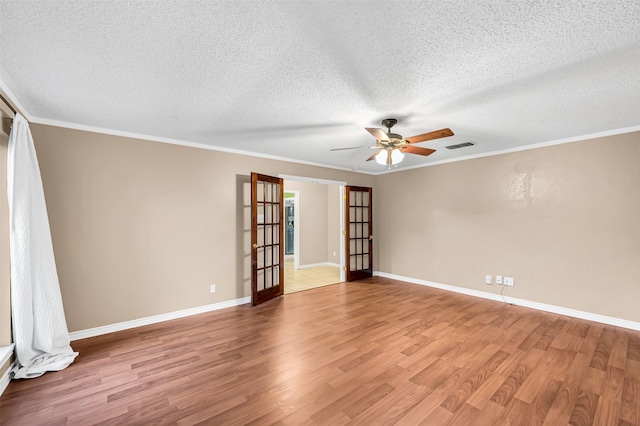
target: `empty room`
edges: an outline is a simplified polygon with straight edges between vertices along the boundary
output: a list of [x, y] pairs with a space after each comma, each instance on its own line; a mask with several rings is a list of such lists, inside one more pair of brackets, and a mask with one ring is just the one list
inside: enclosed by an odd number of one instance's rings
[[5, 425], [421, 425], [640, 425], [640, 1], [248, 1], [42, 1], [2, 0], [0, 12], [0, 424]]

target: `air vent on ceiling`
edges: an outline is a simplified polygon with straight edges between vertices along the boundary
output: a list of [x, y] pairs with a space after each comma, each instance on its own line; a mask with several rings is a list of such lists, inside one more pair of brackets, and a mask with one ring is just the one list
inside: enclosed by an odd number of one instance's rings
[[475, 143], [473, 142], [463, 142], [465, 143], [460, 143], [458, 144], [446, 146], [447, 149], [456, 149], [463, 148], [475, 145]]

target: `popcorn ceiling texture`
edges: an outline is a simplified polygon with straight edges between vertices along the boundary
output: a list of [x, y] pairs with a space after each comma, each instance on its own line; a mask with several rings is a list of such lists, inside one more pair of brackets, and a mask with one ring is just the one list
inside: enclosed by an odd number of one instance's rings
[[[33, 121], [92, 127], [271, 155], [375, 173], [386, 169], [374, 162], [365, 163], [374, 140], [364, 129], [389, 116], [401, 119], [393, 131], [408, 136], [445, 127], [453, 129], [455, 137], [419, 144], [439, 151], [427, 158], [407, 154], [401, 167], [640, 125], [640, 1], [460, 1], [380, 2], [240, 1], [236, 2], [184, 1], [2, 1], [0, 9], [0, 86], [14, 95]], [[443, 146], [472, 140], [478, 145], [453, 152]], [[330, 148], [362, 146], [362, 149], [331, 152]]]

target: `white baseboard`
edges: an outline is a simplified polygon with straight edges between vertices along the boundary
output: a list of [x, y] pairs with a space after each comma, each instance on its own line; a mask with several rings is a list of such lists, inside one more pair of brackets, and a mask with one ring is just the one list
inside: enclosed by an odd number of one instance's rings
[[251, 297], [246, 297], [187, 309], [138, 319], [129, 321], [72, 332], [70, 334], [71, 341], [83, 339], [96, 336], [133, 328], [157, 323], [221, 309], [241, 305], [246, 304], [251, 302]]
[[[250, 303], [251, 297], [242, 298], [163, 314], [74, 332], [69, 334], [72, 341], [161, 322], [239, 305]], [[640, 323], [613, 317], [552, 305], [527, 300], [504, 296], [507, 303], [539, 310], [620, 327], [640, 331]], [[503, 301], [502, 295], [413, 278], [376, 271], [373, 275], [445, 290], [496, 301]], [[316, 266], [325, 266], [329, 263], [313, 265]], [[3, 382], [4, 377], [0, 381], [0, 386]], [[329, 266], [337, 266], [333, 264]], [[312, 267], [308, 265], [304, 267]]]
[[542, 311], [573, 317], [634, 330], [640, 331], [640, 323], [623, 319], [577, 310], [569, 308], [505, 296], [497, 294], [460, 287], [392, 274], [376, 271], [373, 275], [383, 277], [431, 287], [486, 299], [509, 303]]
[[[6, 362], [10, 359], [13, 354], [14, 345], [13, 343], [8, 346], [0, 348], [0, 367], [4, 366]], [[2, 375], [0, 378], [0, 397], [4, 391], [7, 387], [10, 381], [10, 373], [13, 368], [13, 363]]]
[[340, 264], [329, 262], [320, 262], [322, 263], [309, 264], [303, 265], [299, 265], [298, 269], [303, 269], [315, 267], [326, 266], [340, 267]]

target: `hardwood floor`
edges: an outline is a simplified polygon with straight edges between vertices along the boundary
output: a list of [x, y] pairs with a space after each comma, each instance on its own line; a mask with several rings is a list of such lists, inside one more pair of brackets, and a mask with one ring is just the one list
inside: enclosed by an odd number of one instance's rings
[[247, 305], [73, 342], [72, 346], [81, 353], [74, 364], [64, 371], [48, 373], [37, 379], [11, 382], [0, 400], [0, 422], [4, 425], [173, 424], [338, 425], [342, 424], [459, 425], [547, 424], [552, 425], [640, 425], [640, 332], [605, 325], [381, 278], [373, 278], [359, 282], [337, 284], [294, 293], [253, 308]]

